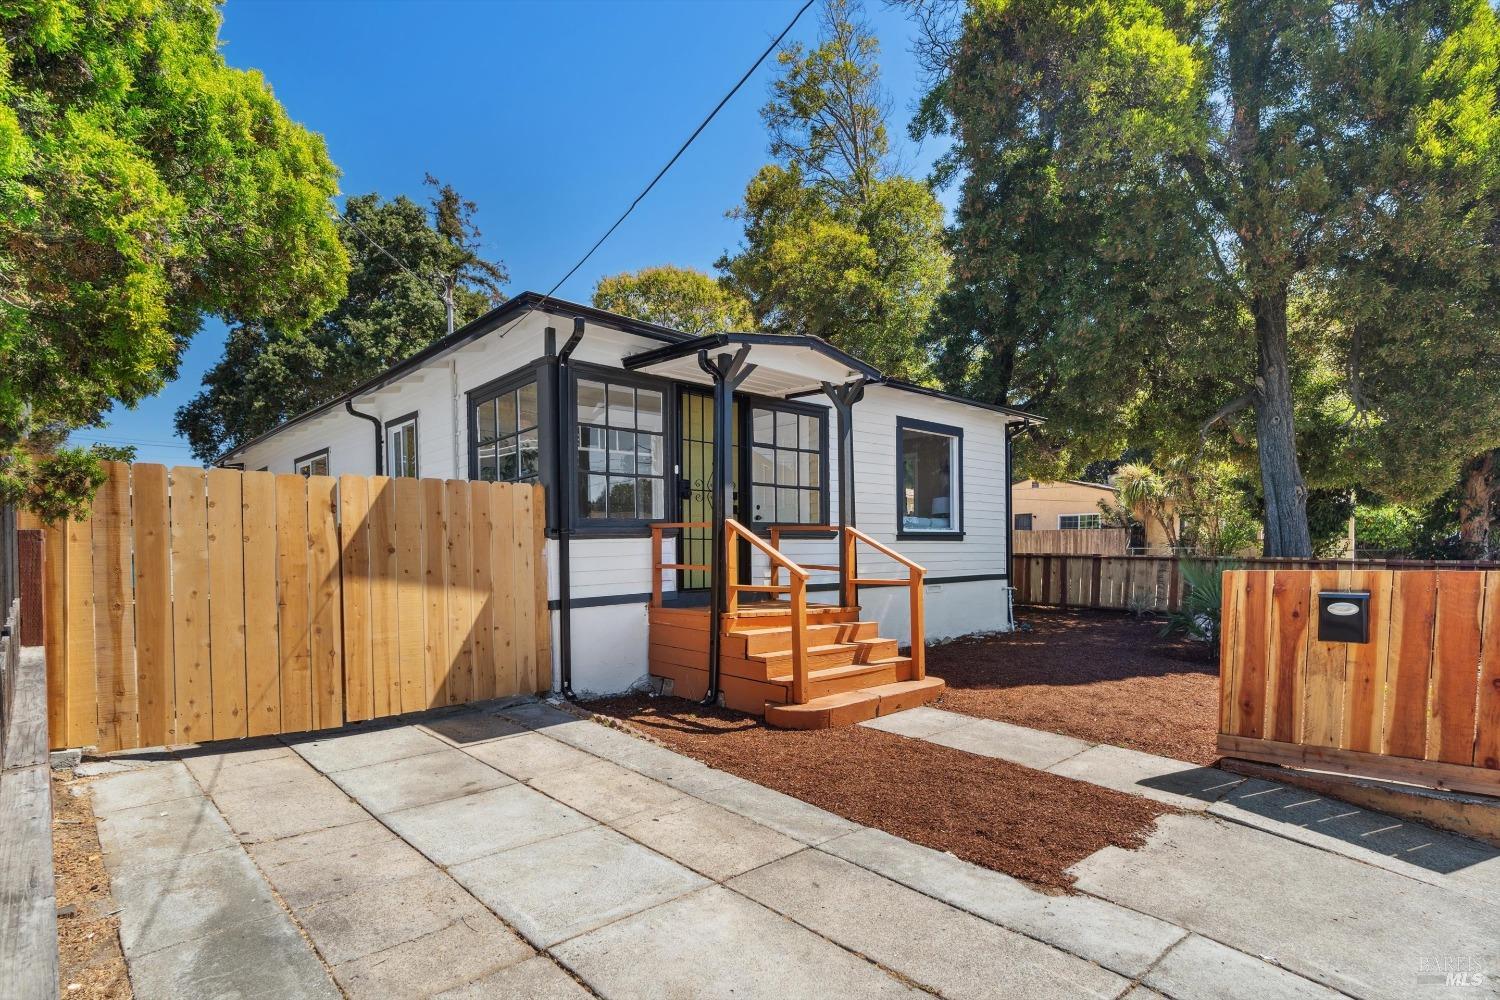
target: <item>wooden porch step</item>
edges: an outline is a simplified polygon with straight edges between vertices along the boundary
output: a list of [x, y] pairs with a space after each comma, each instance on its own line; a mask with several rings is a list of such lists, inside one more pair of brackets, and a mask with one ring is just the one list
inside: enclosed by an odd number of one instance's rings
[[[747, 657], [754, 654], [783, 652], [791, 649], [792, 633], [790, 625], [781, 625], [739, 629], [724, 632], [724, 648], [729, 655]], [[836, 643], [847, 643], [878, 638], [878, 623], [873, 621], [852, 621], [808, 625], [806, 638], [809, 645], [824, 645]]]
[[[870, 663], [854, 663], [843, 666], [808, 671], [807, 696], [813, 698], [907, 680], [910, 676], [910, 659], [906, 657], [895, 657]], [[792, 679], [790, 673], [768, 678], [768, 683], [782, 685], [789, 691]]]
[[928, 702], [939, 696], [945, 688], [945, 682], [941, 678], [929, 677], [919, 680], [904, 681], [814, 698], [801, 706], [766, 702], [764, 716], [768, 724], [782, 728], [797, 729], [819, 729], [851, 725]]
[[[790, 626], [791, 612], [783, 602], [769, 603], [765, 606], [743, 605], [733, 614], [725, 614], [722, 619], [724, 630], [730, 632], [781, 626]], [[807, 621], [809, 625], [853, 622], [859, 619], [860, 609], [856, 607], [844, 607], [833, 605], [809, 605], [807, 609]]]

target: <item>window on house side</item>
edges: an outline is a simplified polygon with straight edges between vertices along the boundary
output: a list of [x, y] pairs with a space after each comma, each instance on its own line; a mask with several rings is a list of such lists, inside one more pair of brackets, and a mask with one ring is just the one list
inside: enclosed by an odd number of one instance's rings
[[1102, 518], [1100, 514], [1071, 514], [1059, 516], [1059, 529], [1066, 530], [1098, 529], [1102, 527]]
[[1015, 515], [1014, 529], [1020, 531], [1028, 531], [1033, 530], [1033, 519], [1034, 515], [1030, 513], [1020, 513]]
[[822, 416], [754, 406], [751, 415], [751, 495], [753, 523], [791, 523], [816, 524], [822, 521], [824, 480]]
[[899, 497], [900, 531], [904, 533], [955, 533], [961, 531], [960, 516], [961, 485], [959, 481], [961, 430], [904, 420], [898, 423], [901, 483], [901, 492]]
[[536, 482], [539, 472], [539, 429], [537, 384], [535, 380], [475, 402], [473, 415], [478, 479], [491, 482]]
[[295, 473], [305, 476], [311, 476], [315, 475], [324, 476], [329, 475], [329, 457], [326, 449], [320, 452], [297, 459], [294, 464]]
[[665, 517], [665, 480], [664, 394], [659, 390], [599, 379], [579, 378], [576, 383], [577, 429], [577, 475], [580, 516], [600, 520], [658, 520]]
[[418, 474], [417, 417], [413, 415], [388, 425], [387, 430], [387, 445], [388, 471], [391, 476], [416, 478]]

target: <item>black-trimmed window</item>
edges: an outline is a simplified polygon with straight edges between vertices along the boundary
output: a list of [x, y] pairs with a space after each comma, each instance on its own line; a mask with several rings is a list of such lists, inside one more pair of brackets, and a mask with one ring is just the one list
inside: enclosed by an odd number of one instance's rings
[[897, 537], [924, 538], [962, 538], [962, 428], [897, 417]]
[[325, 476], [329, 474], [329, 450], [325, 448], [318, 451], [298, 458], [294, 460], [294, 472], [305, 477], [314, 475]]
[[665, 519], [667, 502], [666, 399], [665, 391], [602, 375], [578, 375], [573, 389], [576, 407], [578, 515], [585, 521], [644, 521]]
[[417, 413], [413, 413], [394, 419], [386, 423], [386, 453], [388, 474], [394, 477], [418, 478]]
[[539, 476], [539, 414], [538, 385], [534, 375], [524, 381], [490, 393], [471, 397], [470, 404], [473, 441], [475, 479], [491, 482], [536, 482]]
[[749, 419], [751, 444], [749, 464], [750, 480], [750, 520], [752, 524], [817, 524], [826, 521], [826, 414], [796, 411], [757, 401], [752, 405]]
[[1014, 530], [1021, 531], [1029, 531], [1033, 530], [1033, 525], [1034, 515], [1031, 513], [1017, 513], [1014, 518]]

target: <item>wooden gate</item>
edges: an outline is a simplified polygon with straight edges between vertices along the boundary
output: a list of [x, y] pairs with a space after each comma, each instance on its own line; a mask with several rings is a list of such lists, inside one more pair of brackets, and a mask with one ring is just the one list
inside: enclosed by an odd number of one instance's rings
[[[1444, 570], [1236, 570], [1224, 574], [1219, 750], [1232, 756], [1394, 780], [1456, 790], [1500, 794], [1500, 571]], [[1323, 590], [1368, 591], [1371, 641], [1360, 644], [1320, 642], [1317, 637], [1318, 593]]]
[[54, 525], [45, 531], [44, 642], [47, 648], [49, 728], [55, 747], [96, 745], [101, 751], [331, 728], [349, 722], [549, 688], [551, 665], [541, 486], [354, 476], [316, 477], [155, 465], [108, 463], [109, 476], [87, 520]]

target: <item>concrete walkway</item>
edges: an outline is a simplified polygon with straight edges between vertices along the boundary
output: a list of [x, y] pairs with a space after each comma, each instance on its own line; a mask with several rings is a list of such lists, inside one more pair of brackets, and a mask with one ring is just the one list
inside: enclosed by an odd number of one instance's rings
[[[1079, 890], [1154, 916], [1354, 996], [1395, 998], [1447, 993], [1456, 996], [1500, 996], [1500, 850], [1472, 840], [1323, 797], [1301, 789], [1114, 746], [926, 707], [867, 722], [866, 726], [1001, 759], [1174, 805], [1186, 815], [1163, 817], [1143, 850], [1104, 849], [1072, 868]], [[1186, 984], [1159, 974], [1153, 985], [1169, 994]], [[1467, 974], [1466, 985], [1444, 988], [1449, 972]]]
[[138, 997], [152, 997], [644, 997], [1176, 997], [1332, 997], [1339, 996], [1487, 995], [1423, 986], [1426, 959], [1470, 959], [1500, 973], [1495, 937], [1500, 918], [1492, 902], [1206, 814], [1168, 818], [1143, 852], [1102, 851], [1077, 866], [1083, 895], [1058, 896], [847, 820], [600, 724], [533, 702], [297, 739], [253, 741], [155, 754], [94, 766], [109, 773], [93, 784], [105, 855], [122, 909], [122, 935]]

